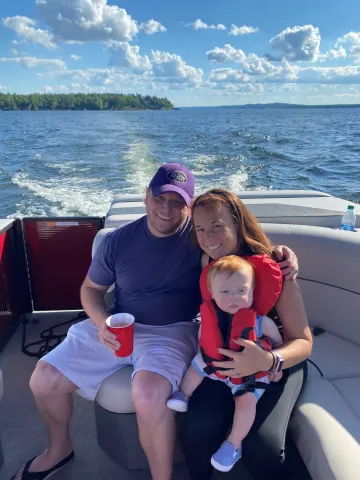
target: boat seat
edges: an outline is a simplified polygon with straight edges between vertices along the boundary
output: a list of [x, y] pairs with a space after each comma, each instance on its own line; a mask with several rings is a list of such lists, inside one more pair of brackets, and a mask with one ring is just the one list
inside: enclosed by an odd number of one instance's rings
[[[325, 193], [306, 190], [262, 190], [260, 191], [241, 191], [236, 193], [255, 216], [263, 223], [314, 225], [331, 228], [340, 227], [342, 215], [350, 202], [354, 206], [356, 214], [360, 214], [360, 205], [341, 199], [333, 197]], [[105, 218], [105, 227], [115, 227], [136, 219], [145, 214], [144, 195], [134, 194], [123, 194], [115, 197]]]
[[360, 466], [360, 377], [329, 381], [331, 380], [309, 378], [295, 409], [290, 424], [289, 431], [292, 436], [311, 475], [314, 480], [354, 480], [359, 478]]
[[360, 377], [360, 346], [330, 333], [325, 332], [313, 337], [314, 342], [313, 349], [310, 359], [319, 368], [323, 375], [323, 377], [314, 365], [309, 362], [308, 369], [308, 377], [316, 379], [321, 378], [332, 381], [340, 379], [355, 377]]
[[289, 426], [289, 431], [312, 478], [318, 480], [354, 480], [359, 477], [360, 467], [360, 338], [360, 283], [359, 279], [360, 263], [360, 237], [355, 233], [316, 227], [289, 225], [287, 232], [282, 225], [269, 225], [262, 225], [274, 244], [285, 244], [294, 250], [300, 260], [299, 282], [314, 337], [313, 351], [310, 358], [322, 372], [309, 363], [309, 377], [294, 409]]
[[133, 213], [113, 214], [105, 217], [105, 221], [104, 224], [105, 228], [112, 228], [120, 226], [133, 221], [139, 218], [144, 215], [144, 211], [142, 214], [137, 213]]
[[[304, 299], [309, 321], [314, 333], [314, 344], [311, 359], [322, 373], [309, 363], [309, 378], [295, 407], [289, 426], [289, 430], [313, 480], [354, 480], [360, 476], [360, 324], [359, 318], [360, 306], [360, 243], [358, 234], [318, 227], [280, 224], [261, 224], [274, 244], [285, 244], [294, 250], [298, 257], [300, 266], [299, 283]], [[130, 393], [132, 367], [126, 367], [108, 378], [103, 382], [95, 402], [95, 411], [99, 445], [120, 465], [130, 470], [147, 467], [147, 462], [139, 443], [134, 408]], [[98, 232], [93, 249], [97, 247], [108, 230]], [[177, 461], [183, 461], [178, 451]]]

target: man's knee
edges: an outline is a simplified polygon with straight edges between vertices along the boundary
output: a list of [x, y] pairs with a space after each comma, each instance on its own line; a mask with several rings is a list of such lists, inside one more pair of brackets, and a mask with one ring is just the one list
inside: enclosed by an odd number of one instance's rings
[[39, 361], [30, 379], [30, 388], [35, 396], [42, 396], [63, 394], [70, 393], [76, 390], [78, 388], [57, 369], [45, 361]]
[[141, 371], [135, 375], [132, 386], [132, 397], [136, 412], [143, 419], [150, 421], [158, 421], [167, 410], [166, 402], [171, 394], [172, 388], [170, 382], [164, 377], [153, 372]]

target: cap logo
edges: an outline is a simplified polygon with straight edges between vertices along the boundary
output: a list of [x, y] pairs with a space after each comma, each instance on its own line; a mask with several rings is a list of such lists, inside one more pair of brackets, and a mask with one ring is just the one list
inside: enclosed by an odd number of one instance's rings
[[185, 173], [179, 170], [173, 170], [167, 174], [167, 178], [170, 180], [175, 181], [182, 183], [186, 183], [187, 179]]

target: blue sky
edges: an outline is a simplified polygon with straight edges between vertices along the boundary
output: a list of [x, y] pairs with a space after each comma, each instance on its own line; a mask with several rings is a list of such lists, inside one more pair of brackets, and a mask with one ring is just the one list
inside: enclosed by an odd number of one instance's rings
[[303, 0], [299, 3], [287, 0], [207, 0], [184, 0], [178, 3], [162, 0], [18, 0], [0, 5], [0, 92], [112, 92], [149, 94], [169, 98], [176, 106], [195, 106], [279, 102], [311, 104], [348, 103], [360, 103], [360, 2], [356, 0]]

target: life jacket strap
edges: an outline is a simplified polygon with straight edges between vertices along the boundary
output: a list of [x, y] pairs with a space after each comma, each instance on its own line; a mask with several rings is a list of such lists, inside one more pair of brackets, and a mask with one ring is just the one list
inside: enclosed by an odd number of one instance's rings
[[[270, 390], [276, 390], [280, 387], [275, 383], [270, 383], [268, 384], [263, 382], [257, 381], [253, 381], [255, 382], [249, 382], [251, 383], [246, 382], [244, 388], [240, 389], [239, 390], [235, 392], [234, 397], [241, 396], [249, 392], [253, 393], [256, 389]], [[255, 376], [250, 376], [255, 378]]]
[[208, 375], [213, 374], [217, 372], [223, 371], [228, 369], [221, 367], [216, 367], [212, 365], [211, 365], [214, 361], [218, 361], [218, 360], [207, 355], [202, 347], [200, 347], [200, 352], [204, 361], [207, 365], [207, 366], [203, 368], [203, 371]]

